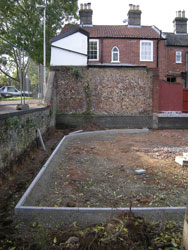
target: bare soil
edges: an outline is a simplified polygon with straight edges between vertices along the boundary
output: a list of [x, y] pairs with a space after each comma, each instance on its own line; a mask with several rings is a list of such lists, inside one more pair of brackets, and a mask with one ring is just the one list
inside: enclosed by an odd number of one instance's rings
[[[14, 250], [61, 249], [109, 249], [131, 249], [135, 250], [146, 249], [180, 249], [181, 242], [182, 228], [174, 222], [170, 222], [164, 225], [147, 223], [141, 218], [134, 217], [131, 213], [115, 219], [110, 222], [106, 225], [99, 225], [89, 228], [81, 229], [77, 227], [76, 223], [68, 228], [59, 228], [58, 230], [46, 229], [39, 225], [33, 224], [31, 228], [27, 228], [24, 232], [19, 230], [18, 226], [14, 224], [13, 218], [14, 212], [14, 207], [38, 172], [52, 152], [62, 137], [70, 131], [56, 131], [46, 134], [44, 139], [47, 151], [43, 151], [39, 143], [35, 143], [22, 157], [18, 162], [12, 165], [11, 171], [7, 172], [1, 172], [0, 185], [0, 250]], [[145, 157], [151, 162], [156, 162], [160, 159], [161, 165], [157, 165], [162, 172], [160, 182], [161, 184], [165, 183], [165, 189], [168, 188], [168, 181], [175, 179], [176, 187], [185, 190], [185, 186], [187, 182], [187, 170], [174, 163], [174, 157], [176, 153], [181, 155], [181, 151], [187, 146], [188, 130], [172, 130], [168, 131], [156, 131], [149, 137], [147, 147], [143, 146], [143, 139], [137, 137], [137, 142], [134, 142], [134, 152], [142, 157], [143, 161], [142, 168], [146, 169], [153, 177], [154, 182], [156, 174], [158, 177], [158, 171], [151, 170], [149, 163], [145, 165]], [[87, 154], [89, 149], [96, 158], [106, 154], [109, 158], [118, 163], [114, 165], [122, 175], [126, 172], [127, 163], [119, 158], [120, 155], [127, 152], [127, 147], [125, 148], [123, 144], [118, 150], [110, 142], [103, 145], [99, 142], [97, 148], [83, 148]], [[147, 182], [147, 174], [143, 176], [136, 176], [130, 173], [125, 179], [136, 177], [137, 178], [144, 178]], [[83, 128], [86, 130], [94, 130], [99, 128], [92, 125]], [[137, 164], [138, 156], [136, 156], [134, 165], [135, 169], [142, 167]], [[127, 161], [131, 165], [131, 151]], [[164, 175], [169, 177], [167, 182], [163, 176]], [[72, 148], [73, 151], [78, 152], [78, 148]], [[104, 145], [109, 147], [104, 153], [105, 148]], [[108, 181], [113, 178], [108, 176]], [[143, 204], [139, 200], [137, 204]], [[151, 143], [156, 140], [156, 144]], [[132, 154], [133, 159], [136, 154]], [[168, 192], [172, 191], [169, 187]], [[166, 144], [170, 145], [167, 148]], [[119, 154], [119, 157], [114, 156]]]
[[[38, 205], [41, 206], [59, 207], [57, 206], [70, 207], [129, 207], [130, 203], [135, 207], [143, 207], [186, 206], [188, 194], [188, 168], [175, 163], [175, 157], [179, 155], [183, 155], [183, 152], [188, 152], [188, 131], [182, 131], [165, 130], [161, 131], [152, 131], [147, 134], [126, 134], [120, 133], [111, 137], [107, 135], [81, 137], [73, 141], [67, 146], [65, 151], [62, 155], [62, 163], [58, 165], [56, 171], [48, 184], [48, 188], [46, 194]], [[138, 175], [135, 171], [143, 168], [147, 173]]]

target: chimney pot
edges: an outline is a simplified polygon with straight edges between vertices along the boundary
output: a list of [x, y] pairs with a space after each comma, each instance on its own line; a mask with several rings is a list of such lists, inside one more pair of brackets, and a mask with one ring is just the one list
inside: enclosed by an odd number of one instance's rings
[[81, 7], [79, 11], [80, 19], [80, 25], [86, 25], [84, 26], [91, 25], [92, 25], [92, 16], [93, 12], [91, 8], [91, 3], [85, 3], [79, 6], [81, 6]]
[[129, 6], [130, 8], [128, 14], [128, 25], [135, 26], [140, 26], [141, 24], [141, 12], [139, 6], [140, 5], [136, 5], [130, 4]]
[[187, 34], [187, 18], [185, 16], [185, 10], [181, 11], [181, 10], [177, 11], [176, 12], [176, 17], [173, 22], [174, 24], [174, 32], [177, 34]]

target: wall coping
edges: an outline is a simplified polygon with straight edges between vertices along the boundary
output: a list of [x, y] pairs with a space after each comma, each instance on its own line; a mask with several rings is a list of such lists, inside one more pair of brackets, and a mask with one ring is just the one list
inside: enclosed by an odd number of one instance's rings
[[35, 108], [27, 110], [17, 110], [13, 112], [9, 112], [1, 114], [0, 115], [0, 120], [6, 118], [14, 116], [20, 116], [26, 114], [35, 113], [33, 112], [38, 112], [49, 109], [50, 108], [48, 105], [47, 107], [37, 108]]
[[79, 67], [77, 68], [87, 68], [91, 67], [106, 68], [104, 67], [113, 68], [122, 68], [120, 67], [126, 68], [143, 69], [147, 69], [147, 66], [139, 65], [122, 64], [118, 64], [106, 63], [89, 63], [88, 65], [84, 66], [51, 66], [50, 69], [51, 71], [55, 70], [55, 71], [60, 69], [63, 68], [71, 68], [71, 67], [75, 68]]

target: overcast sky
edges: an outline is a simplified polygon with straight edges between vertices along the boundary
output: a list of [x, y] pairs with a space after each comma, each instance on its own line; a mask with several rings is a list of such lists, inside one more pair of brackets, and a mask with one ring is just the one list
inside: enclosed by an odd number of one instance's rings
[[78, 0], [79, 8], [81, 3], [86, 3], [90, 2], [93, 10], [93, 24], [97, 25], [102, 24], [116, 25], [123, 24], [123, 19], [127, 19], [127, 15], [129, 8], [129, 4], [139, 5], [142, 12], [141, 19], [141, 25], [154, 25], [158, 28], [165, 32], [173, 32], [173, 21], [176, 16], [176, 11], [181, 10], [185, 10], [185, 15], [188, 19], [188, 0], [132, 0], [128, 1], [124, 0]]

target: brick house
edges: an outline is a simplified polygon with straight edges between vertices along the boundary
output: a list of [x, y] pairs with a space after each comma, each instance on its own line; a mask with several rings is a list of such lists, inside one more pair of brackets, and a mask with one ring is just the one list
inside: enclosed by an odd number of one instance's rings
[[177, 11], [177, 16], [174, 20], [174, 33], [164, 33], [164, 34], [166, 38], [166, 57], [165, 59], [167, 64], [166, 67], [166, 77], [168, 82], [178, 82], [183, 83], [185, 88], [188, 88], [187, 84], [188, 84], [187, 80], [188, 64], [188, 43], [187, 22], [187, 18], [185, 18], [185, 11]]
[[51, 40], [52, 44], [58, 40], [70, 36], [71, 30], [77, 32], [78, 30], [88, 32], [89, 36], [88, 47], [88, 65], [97, 64], [108, 64], [140, 66], [146, 66], [150, 68], [158, 68], [159, 53], [158, 48], [159, 41], [164, 39], [162, 35], [161, 31], [154, 26], [141, 26], [141, 11], [139, 10], [139, 6], [130, 5], [130, 9], [128, 13], [128, 25], [92, 25], [92, 16], [93, 12], [89, 4], [81, 4], [81, 8], [79, 12], [80, 16], [80, 26], [76, 25], [66, 25], [59, 36]]
[[185, 11], [178, 11], [175, 18], [173, 22], [174, 26], [174, 33], [163, 33], [165, 40], [161, 44], [159, 48], [160, 59], [159, 62], [159, 111], [179, 111], [188, 112], [188, 50], [188, 42], [187, 23], [187, 19], [185, 16]]
[[185, 11], [178, 11], [177, 16], [174, 20], [174, 33], [164, 33], [154, 26], [141, 26], [141, 11], [139, 7], [131, 4], [128, 13], [128, 25], [92, 25], [92, 11], [89, 6], [85, 6], [81, 5], [80, 16], [80, 23], [83, 29], [89, 33], [89, 64], [95, 63], [104, 64], [112, 63], [133, 65], [143, 65], [152, 68], [159, 69], [160, 75], [160, 79], [170, 82], [174, 82], [183, 83], [187, 88], [188, 54], [188, 45], [187, 22], [187, 18], [185, 18]]
[[[187, 73], [188, 69], [188, 45], [187, 22], [184, 11], [178, 13], [174, 21], [175, 33], [164, 33], [154, 26], [141, 26], [141, 11], [139, 7], [131, 4], [128, 13], [128, 25], [93, 25], [92, 20], [93, 13], [90, 2], [87, 4], [82, 4], [79, 12], [80, 16], [80, 25], [66, 25], [62, 30], [61, 34], [51, 40], [52, 44], [51, 63], [52, 66], [68, 65], [107, 67], [146, 67], [154, 72], [153, 89], [153, 112], [166, 111], [184, 111], [188, 110], [188, 92], [183, 89], [188, 87]], [[85, 45], [79, 48], [79, 44]], [[59, 59], [57, 63], [57, 55]], [[60, 57], [60, 51], [62, 54]]]
[[150, 68], [157, 68], [159, 53], [157, 48], [159, 41], [163, 39], [160, 30], [153, 26], [141, 26], [141, 12], [138, 6], [130, 5], [130, 9], [128, 13], [128, 25], [92, 25], [92, 11], [89, 6], [85, 6], [81, 5], [80, 16], [80, 23], [83, 29], [89, 32], [88, 64], [90, 65], [95, 63], [100, 64], [116, 64], [137, 66], [139, 65], [146, 66]]

